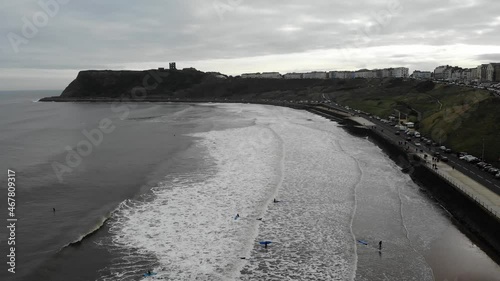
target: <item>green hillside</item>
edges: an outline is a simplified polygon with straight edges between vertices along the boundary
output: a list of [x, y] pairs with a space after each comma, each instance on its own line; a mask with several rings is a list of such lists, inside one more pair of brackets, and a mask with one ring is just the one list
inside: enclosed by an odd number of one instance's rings
[[[483, 139], [485, 159], [492, 163], [498, 161], [500, 154], [500, 99], [491, 95], [488, 91], [466, 87], [461, 87], [452, 85], [437, 84], [433, 85], [425, 85], [421, 88], [417, 87], [410, 88], [407, 92], [402, 91], [395, 93], [391, 88], [385, 89], [378, 87], [371, 90], [338, 92], [330, 95], [339, 103], [385, 118], [392, 114], [396, 114], [397, 110], [408, 115], [410, 120], [416, 123], [418, 130], [426, 136], [451, 148], [455, 151], [465, 151], [481, 158], [483, 147]], [[401, 86], [396, 89], [401, 91]]]

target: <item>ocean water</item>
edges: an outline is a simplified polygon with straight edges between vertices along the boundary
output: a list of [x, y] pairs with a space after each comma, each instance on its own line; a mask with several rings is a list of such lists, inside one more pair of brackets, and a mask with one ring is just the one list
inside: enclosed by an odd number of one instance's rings
[[[500, 267], [485, 252], [458, 229], [447, 212], [425, 193], [368, 139], [352, 137], [335, 123], [307, 112], [271, 106], [227, 104], [187, 104], [37, 103], [37, 98], [58, 94], [49, 92], [0, 93], [0, 169], [15, 169], [18, 186], [16, 215], [19, 220], [16, 231], [18, 267], [15, 275], [0, 270], [0, 280], [500, 280]], [[6, 232], [1, 231], [0, 252], [6, 265]], [[157, 273], [154, 278], [141, 276], [149, 270]], [[1, 199], [0, 208], [7, 211], [6, 200]], [[272, 241], [266, 249], [260, 241]], [[378, 241], [383, 241], [383, 250], [378, 249]]]

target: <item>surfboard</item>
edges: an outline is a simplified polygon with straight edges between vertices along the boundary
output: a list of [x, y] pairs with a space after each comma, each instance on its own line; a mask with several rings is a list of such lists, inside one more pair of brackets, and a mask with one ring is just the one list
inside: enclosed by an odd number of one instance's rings
[[358, 242], [364, 245], [368, 245], [368, 242], [361, 240], [357, 240]]
[[144, 273], [143, 276], [147, 277], [156, 275], [158, 273], [154, 272], [150, 272], [152, 273]]

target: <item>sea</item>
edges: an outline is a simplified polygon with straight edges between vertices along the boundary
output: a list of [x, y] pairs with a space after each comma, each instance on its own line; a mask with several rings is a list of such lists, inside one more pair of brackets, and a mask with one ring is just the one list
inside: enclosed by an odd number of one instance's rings
[[[67, 103], [37, 102], [42, 97], [59, 95], [61, 91], [0, 91], [0, 221], [0, 280], [351, 280], [455, 280], [500, 281], [499, 259], [465, 230], [452, 216], [421, 187], [417, 185], [370, 138], [352, 136], [339, 124], [305, 111], [273, 106], [245, 104], [136, 103]], [[15, 193], [8, 194], [8, 171], [15, 180]], [[14, 199], [15, 207], [8, 209], [8, 198]], [[7, 228], [15, 218], [15, 230]], [[15, 241], [12, 265], [12, 246], [9, 241]]]

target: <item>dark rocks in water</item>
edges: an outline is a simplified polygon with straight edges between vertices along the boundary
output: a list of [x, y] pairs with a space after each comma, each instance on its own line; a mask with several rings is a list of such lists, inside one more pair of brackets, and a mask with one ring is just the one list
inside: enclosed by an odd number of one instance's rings
[[404, 173], [409, 173], [410, 171], [410, 167], [405, 167], [400, 170]]

